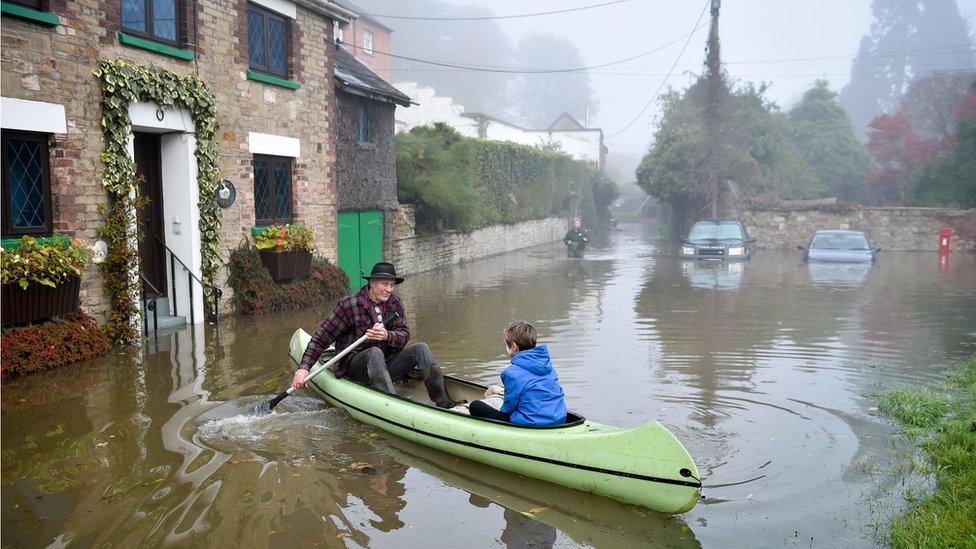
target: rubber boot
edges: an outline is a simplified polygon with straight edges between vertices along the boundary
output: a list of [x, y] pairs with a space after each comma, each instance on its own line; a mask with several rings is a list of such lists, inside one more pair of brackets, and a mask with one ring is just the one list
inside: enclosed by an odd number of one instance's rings
[[439, 407], [444, 408], [451, 408], [459, 404], [450, 397], [446, 387], [443, 375], [438, 365], [435, 363], [426, 368], [420, 368], [420, 372], [428, 393], [429, 398]]
[[382, 353], [378, 352], [372, 351], [367, 364], [367, 373], [371, 385], [375, 388], [388, 393], [397, 394], [389, 372], [387, 369]]

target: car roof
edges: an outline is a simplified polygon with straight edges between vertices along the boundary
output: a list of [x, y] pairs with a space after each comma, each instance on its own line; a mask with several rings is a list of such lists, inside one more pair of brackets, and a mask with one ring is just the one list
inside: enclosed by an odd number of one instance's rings
[[694, 224], [742, 224], [741, 220], [735, 219], [721, 219], [717, 220], [699, 220]]
[[824, 229], [815, 231], [815, 235], [822, 234], [846, 234], [867, 235], [862, 231], [852, 230], [834, 229]]

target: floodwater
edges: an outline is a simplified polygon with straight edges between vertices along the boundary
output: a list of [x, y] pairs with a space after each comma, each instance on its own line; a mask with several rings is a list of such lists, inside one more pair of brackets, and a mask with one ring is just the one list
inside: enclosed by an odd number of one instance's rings
[[327, 308], [227, 320], [220, 325], [164, 335], [144, 354], [133, 351], [7, 383], [2, 390], [2, 543], [3, 547], [122, 546], [509, 546], [842, 547], [879, 545], [878, 526], [904, 506], [904, 463], [911, 450], [867, 395], [892, 386], [938, 381], [951, 363], [976, 352], [976, 256], [956, 253], [941, 267], [936, 254], [883, 252], [875, 266], [807, 266], [796, 252], [759, 251], [751, 261], [737, 264], [684, 263], [644, 225], [631, 225], [594, 241], [583, 260], [566, 259], [559, 243], [410, 277], [401, 287], [415, 339], [427, 341], [447, 372], [492, 383], [505, 364], [500, 331], [507, 322], [521, 316], [533, 322], [552, 351], [571, 408], [602, 423], [633, 427], [653, 417], [668, 426], [696, 458], [705, 485], [704, 498], [691, 512], [672, 517], [522, 477], [412, 444], [363, 425], [308, 395], [288, 398], [272, 416], [245, 418], [232, 413], [285, 388], [291, 376], [286, 344], [295, 328], [316, 329]]

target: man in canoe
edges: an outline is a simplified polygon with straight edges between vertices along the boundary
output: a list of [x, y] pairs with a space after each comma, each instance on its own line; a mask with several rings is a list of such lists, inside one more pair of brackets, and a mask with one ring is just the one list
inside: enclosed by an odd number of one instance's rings
[[[310, 369], [328, 346], [334, 342], [336, 351], [341, 351], [366, 333], [367, 339], [360, 349], [351, 352], [333, 369], [337, 377], [349, 377], [359, 382], [389, 393], [396, 394], [394, 382], [403, 379], [414, 369], [418, 370], [425, 384], [429, 397], [440, 408], [450, 408], [456, 405], [447, 392], [442, 373], [426, 343], [420, 342], [408, 344], [410, 334], [402, 301], [394, 292], [396, 286], [405, 280], [397, 276], [394, 265], [387, 262], [380, 262], [374, 265], [365, 285], [358, 291], [341, 298], [332, 313], [314, 334], [304, 354], [300, 365], [293, 378], [293, 387], [299, 388], [303, 386]], [[399, 314], [389, 330], [382, 321], [394, 313]]]

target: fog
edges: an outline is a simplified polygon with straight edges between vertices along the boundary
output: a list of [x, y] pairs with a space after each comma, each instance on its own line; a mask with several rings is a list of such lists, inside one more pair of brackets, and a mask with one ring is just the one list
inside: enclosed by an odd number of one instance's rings
[[[651, 142], [659, 105], [652, 99], [674, 64], [675, 68], [665, 85], [683, 89], [701, 71], [709, 19], [705, 2], [632, 0], [584, 10], [543, 16], [477, 21], [422, 21], [377, 17], [379, 21], [393, 28], [393, 54], [468, 66], [503, 68], [557, 69], [606, 64], [663, 46], [659, 50], [628, 61], [586, 71], [588, 79], [575, 72], [567, 75], [480, 72], [395, 60], [394, 81], [415, 81], [451, 92], [470, 111], [485, 112], [527, 125], [537, 125], [551, 112], [569, 111], [583, 121], [589, 111], [589, 126], [602, 128], [609, 148], [611, 170], [627, 175]], [[814, 2], [759, 0], [727, 0], [721, 5], [720, 33], [723, 62], [733, 80], [769, 83], [767, 95], [783, 109], [789, 108], [816, 79], [824, 79], [838, 92], [850, 81], [852, 62], [874, 19], [870, 0], [821, 0]], [[441, 17], [509, 15], [558, 10], [601, 3], [597, 1], [536, 0], [530, 3], [511, 0], [425, 0], [406, 2], [387, 0], [359, 0], [356, 5], [363, 13]], [[976, 0], [958, 0], [958, 6], [972, 33]], [[449, 36], [464, 36], [463, 45], [443, 52], [437, 45]], [[559, 59], [540, 58], [540, 37], [553, 42], [546, 51], [560, 51]], [[698, 29], [688, 40], [687, 36], [704, 10]], [[575, 46], [575, 53], [559, 46]]]

